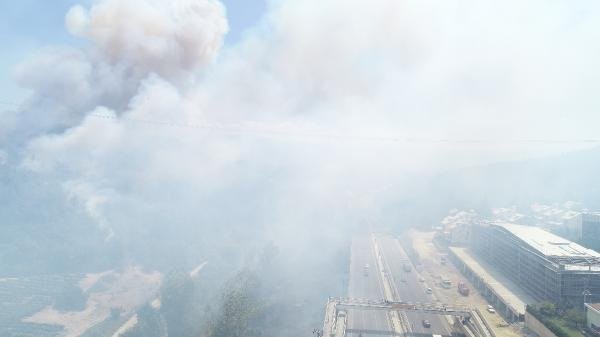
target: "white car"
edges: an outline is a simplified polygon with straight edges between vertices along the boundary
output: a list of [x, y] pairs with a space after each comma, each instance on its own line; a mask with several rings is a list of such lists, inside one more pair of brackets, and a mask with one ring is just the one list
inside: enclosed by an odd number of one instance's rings
[[488, 305], [487, 307], [487, 311], [490, 313], [494, 313], [496, 312], [492, 305]]
[[432, 294], [432, 289], [428, 287], [426, 290], [427, 295], [428, 294]]

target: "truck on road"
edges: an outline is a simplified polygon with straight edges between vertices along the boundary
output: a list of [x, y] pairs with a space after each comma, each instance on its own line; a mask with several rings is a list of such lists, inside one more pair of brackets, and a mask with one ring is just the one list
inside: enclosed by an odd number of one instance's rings
[[470, 290], [466, 283], [462, 281], [459, 281], [457, 287], [459, 293], [464, 296], [469, 296]]

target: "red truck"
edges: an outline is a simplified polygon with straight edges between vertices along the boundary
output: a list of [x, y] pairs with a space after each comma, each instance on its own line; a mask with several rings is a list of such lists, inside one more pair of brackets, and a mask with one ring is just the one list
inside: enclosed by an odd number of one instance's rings
[[462, 282], [458, 282], [458, 291], [461, 295], [466, 296], [468, 296], [470, 291], [470, 290], [466, 283], [461, 281]]

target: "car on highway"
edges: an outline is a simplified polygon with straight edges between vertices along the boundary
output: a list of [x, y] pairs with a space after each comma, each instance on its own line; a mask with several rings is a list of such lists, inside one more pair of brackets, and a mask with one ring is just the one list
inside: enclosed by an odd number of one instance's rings
[[429, 287], [428, 287], [425, 292], [428, 294], [432, 294], [432, 289]]
[[442, 281], [441, 282], [441, 286], [446, 289], [450, 289], [452, 286], [452, 281], [448, 278], [447, 277], [442, 275], [441, 277]]
[[425, 319], [421, 321], [423, 322], [422, 323], [423, 327], [428, 328], [432, 327], [431, 326], [431, 322], [430, 324], [429, 320]]
[[494, 313], [496, 312], [492, 305], [488, 305], [487, 307], [487, 311], [490, 313]]

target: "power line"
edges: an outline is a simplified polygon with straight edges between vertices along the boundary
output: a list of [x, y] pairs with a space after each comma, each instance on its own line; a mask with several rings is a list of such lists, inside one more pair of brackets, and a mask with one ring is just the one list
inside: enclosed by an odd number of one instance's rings
[[3, 105], [19, 107], [19, 108], [22, 107], [23, 104], [21, 103], [14, 102], [2, 100], [0, 100], [0, 104]]
[[[251, 126], [247, 123], [232, 124], [220, 123], [210, 123], [206, 122], [199, 124], [195, 124], [182, 122], [150, 120], [103, 114], [93, 113], [87, 116], [108, 120], [113, 120], [124, 121], [137, 124], [151, 125], [175, 128], [198, 129], [217, 132], [241, 135], [249, 135], [267, 137], [279, 137], [313, 139], [323, 139], [337, 141], [358, 141], [379, 143], [414, 144], [470, 144], [474, 145], [479, 144], [547, 144], [551, 145], [564, 144], [600, 144], [600, 139], [575, 139], [569, 140], [561, 139], [449, 139], [445, 138], [435, 139], [395, 136], [387, 136], [355, 135], [331, 132], [310, 132], [294, 130], [274, 130], [273, 128], [255, 127]], [[0, 100], [0, 105], [15, 107], [14, 112], [23, 107], [24, 103], [4, 100]]]
[[205, 122], [200, 124], [196, 124], [166, 121], [149, 120], [126, 117], [118, 117], [114, 115], [96, 114], [90, 114], [89, 116], [102, 119], [123, 121], [142, 124], [162, 126], [176, 128], [180, 128], [199, 129], [218, 132], [234, 134], [246, 134], [262, 136], [277, 136], [293, 138], [316, 138], [338, 140], [375, 141], [401, 142], [407, 140], [397, 137], [366, 136], [358, 135], [350, 135], [331, 133], [300, 132], [291, 130], [276, 130], [258, 127], [253, 127], [247, 124], [242, 123], [236, 124], [228, 123], [211, 123]]
[[103, 114], [90, 114], [89, 116], [102, 119], [123, 121], [140, 124], [160, 126], [176, 128], [201, 129], [216, 132], [235, 134], [246, 134], [260, 136], [271, 136], [295, 138], [305, 138], [324, 139], [344, 141], [360, 141], [390, 143], [436, 144], [503, 144], [507, 143], [520, 144], [600, 144], [600, 139], [575, 139], [571, 140], [549, 139], [496, 139], [492, 140], [478, 139], [449, 139], [445, 138], [433, 139], [393, 136], [375, 136], [342, 134], [338, 133], [308, 132], [289, 130], [276, 130], [257, 127], [253, 127], [244, 123], [235, 124], [217, 123], [206, 123], [196, 124], [179, 122], [150, 120]]

